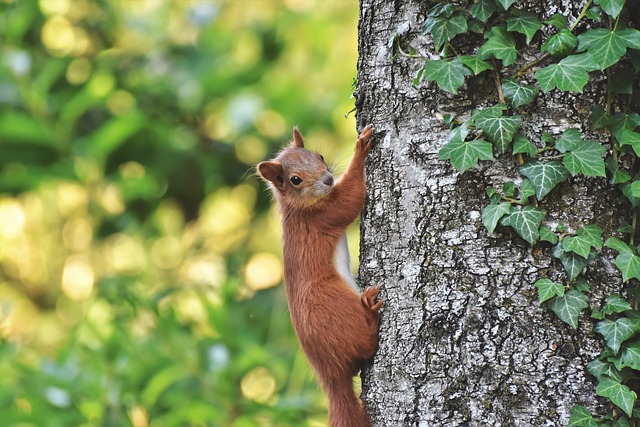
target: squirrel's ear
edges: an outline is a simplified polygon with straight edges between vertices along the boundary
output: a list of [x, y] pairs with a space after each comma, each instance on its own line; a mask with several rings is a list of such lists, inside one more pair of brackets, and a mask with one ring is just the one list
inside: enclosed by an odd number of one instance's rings
[[257, 169], [259, 175], [264, 179], [268, 181], [273, 183], [277, 188], [282, 188], [284, 181], [282, 163], [275, 161], [265, 161], [258, 164]]
[[300, 148], [304, 148], [304, 144], [302, 136], [298, 130], [297, 127], [294, 127], [293, 132], [293, 140], [291, 144], [292, 146]]

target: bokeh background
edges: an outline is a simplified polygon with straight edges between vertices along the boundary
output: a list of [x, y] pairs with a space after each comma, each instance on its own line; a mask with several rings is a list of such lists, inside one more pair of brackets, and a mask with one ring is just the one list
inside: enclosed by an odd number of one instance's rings
[[271, 156], [290, 139], [292, 125], [299, 125], [308, 145], [321, 151], [341, 171], [350, 157], [356, 137], [352, 93], [357, 67], [357, 0], [0, 0], [0, 426], [326, 426], [326, 404], [292, 332], [282, 282], [279, 218], [266, 189], [254, 176], [253, 165]]

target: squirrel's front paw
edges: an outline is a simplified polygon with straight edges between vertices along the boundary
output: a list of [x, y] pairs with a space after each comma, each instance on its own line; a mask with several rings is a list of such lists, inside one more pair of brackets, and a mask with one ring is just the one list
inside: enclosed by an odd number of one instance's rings
[[361, 132], [356, 144], [356, 151], [363, 152], [364, 156], [368, 153], [371, 148], [371, 138], [373, 135], [372, 127], [369, 123]]
[[374, 315], [378, 315], [378, 313], [383, 304], [382, 300], [375, 302], [375, 299], [379, 292], [379, 286], [372, 286], [364, 290], [361, 296], [361, 302], [364, 307]]

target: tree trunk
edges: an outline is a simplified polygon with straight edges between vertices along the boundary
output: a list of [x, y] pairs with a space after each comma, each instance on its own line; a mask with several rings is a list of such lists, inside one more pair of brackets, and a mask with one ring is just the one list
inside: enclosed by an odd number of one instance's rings
[[[438, 151], [447, 140], [448, 128], [439, 117], [445, 112], [467, 117], [473, 108], [499, 102], [490, 71], [484, 85], [465, 86], [454, 96], [425, 81], [413, 88], [412, 80], [424, 61], [401, 54], [388, 43], [395, 31], [424, 57], [435, 53], [430, 36], [420, 33], [429, 6], [410, 1], [360, 0], [358, 83], [356, 94], [359, 127], [372, 122], [376, 140], [367, 165], [368, 200], [361, 224], [360, 280], [365, 285], [380, 284], [385, 302], [381, 321], [379, 349], [372, 365], [363, 372], [363, 400], [375, 426], [566, 426], [573, 406], [584, 405], [593, 411], [605, 412], [603, 400], [595, 395], [595, 383], [584, 367], [602, 351], [602, 340], [592, 332], [593, 323], [584, 311], [577, 332], [539, 304], [534, 281], [547, 275], [558, 274], [563, 268], [550, 255], [549, 245], [530, 245], [508, 229], [499, 227], [491, 237], [482, 224], [481, 211], [489, 203], [484, 187], [518, 179], [518, 164], [510, 154], [480, 165], [461, 174], [447, 161], [438, 160]], [[621, 222], [612, 206], [622, 203], [604, 179], [581, 178], [563, 184], [541, 204], [549, 212], [545, 221], [562, 223], [573, 229], [596, 222], [608, 233]], [[543, 108], [533, 108], [524, 118], [523, 129], [539, 140], [544, 131], [556, 135], [570, 127], [582, 128], [587, 119], [579, 113], [604, 96], [602, 87], [593, 84], [580, 96], [540, 92]], [[587, 275], [595, 285], [590, 298], [597, 300], [621, 286], [621, 279], [611, 273], [611, 252], [590, 263]], [[535, 12], [542, 22], [556, 11], [574, 20], [583, 6], [567, 0], [516, 2], [517, 7]]]

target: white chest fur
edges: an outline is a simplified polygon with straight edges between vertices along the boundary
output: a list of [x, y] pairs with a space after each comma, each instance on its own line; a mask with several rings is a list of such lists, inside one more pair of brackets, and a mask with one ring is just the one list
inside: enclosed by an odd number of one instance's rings
[[344, 234], [341, 238], [336, 248], [334, 255], [334, 263], [336, 270], [346, 283], [350, 285], [356, 292], [360, 292], [356, 284], [351, 271], [351, 267], [350, 256], [346, 234]]

